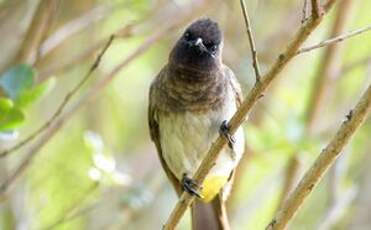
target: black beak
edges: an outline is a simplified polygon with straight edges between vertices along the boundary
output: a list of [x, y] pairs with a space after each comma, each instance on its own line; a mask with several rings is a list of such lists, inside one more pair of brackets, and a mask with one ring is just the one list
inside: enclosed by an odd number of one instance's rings
[[199, 37], [193, 40], [188, 42], [188, 46], [192, 48], [198, 52], [200, 54], [206, 53], [213, 57], [214, 59], [215, 57], [215, 55], [209, 51], [205, 45], [204, 46], [203, 39]]
[[195, 40], [191, 41], [191, 46], [195, 48], [201, 52], [207, 52], [207, 49], [204, 44], [202, 38], [196, 38]]
[[203, 41], [202, 38], [197, 38], [197, 39], [193, 41], [194, 45], [194, 46], [201, 47], [199, 48], [204, 47]]

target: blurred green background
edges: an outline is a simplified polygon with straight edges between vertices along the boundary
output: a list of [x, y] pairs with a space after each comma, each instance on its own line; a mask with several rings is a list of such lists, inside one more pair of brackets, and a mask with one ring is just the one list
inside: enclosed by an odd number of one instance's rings
[[[39, 139], [35, 140], [21, 149], [0, 160], [0, 184], [5, 183], [25, 159], [30, 159], [5, 193], [0, 196], [0, 229], [161, 229], [177, 199], [160, 166], [154, 146], [148, 135], [147, 118], [148, 91], [151, 81], [167, 61], [168, 53], [186, 25], [201, 16], [208, 16], [220, 23], [225, 36], [224, 61], [233, 69], [241, 83], [245, 96], [254, 83], [254, 74], [239, 1], [196, 0], [0, 0], [0, 149], [7, 149], [22, 140], [48, 120], [55, 112], [67, 93], [84, 77], [111, 34], [118, 34], [96, 70], [85, 84], [69, 102], [61, 115], [63, 127], [51, 126], [57, 133], [47, 133], [48, 140], [39, 151], [32, 151]], [[330, 49], [321, 49], [297, 56], [268, 90], [264, 97], [254, 108], [244, 125], [249, 151], [241, 163], [234, 188], [228, 204], [233, 229], [265, 229], [283, 198], [328, 142], [355, 103], [371, 81], [371, 33], [365, 33]], [[290, 229], [370, 229], [371, 198], [368, 194], [371, 190], [371, 122], [368, 118], [308, 200], [290, 225]], [[247, 0], [262, 70], [266, 72], [302, 24], [304, 0]], [[305, 44], [313, 44], [332, 36], [335, 26], [340, 23], [337, 33], [371, 25], [371, 0], [345, 0], [336, 6]], [[189, 216], [182, 221], [180, 229], [189, 229]], [[116, 72], [115, 67], [124, 63], [123, 68]], [[314, 106], [317, 112], [313, 115], [308, 115]], [[113, 76], [113, 81], [105, 82], [107, 76]], [[87, 95], [90, 99], [76, 104]], [[332, 58], [327, 57], [329, 52], [335, 52]], [[134, 55], [129, 64], [126, 58]], [[37, 138], [46, 139], [42, 134]]]

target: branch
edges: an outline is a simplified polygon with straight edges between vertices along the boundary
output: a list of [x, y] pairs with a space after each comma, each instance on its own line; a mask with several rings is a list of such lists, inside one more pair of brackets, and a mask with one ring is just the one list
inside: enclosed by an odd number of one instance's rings
[[23, 63], [34, 64], [37, 56], [36, 53], [47, 31], [50, 20], [52, 16], [55, 12], [57, 1], [55, 0], [41, 0], [38, 7], [34, 14], [34, 17], [23, 41], [21, 47], [12, 64]]
[[80, 89], [89, 78], [99, 65], [103, 55], [104, 55], [107, 50], [112, 43], [114, 36], [112, 35], [101, 52], [98, 56], [93, 64], [87, 73], [77, 85], [66, 95], [64, 99], [50, 119], [35, 131], [27, 137], [14, 146], [8, 149], [1, 152], [0, 153], [0, 158], [8, 156], [11, 153], [19, 149], [34, 139], [43, 132], [50, 127], [53, 122], [62, 114], [64, 109], [68, 103], [72, 98]]
[[313, 17], [319, 17], [323, 14], [322, 7], [320, 4], [320, 0], [311, 0], [312, 12]]
[[241, 7], [244, 18], [244, 19], [246, 25], [247, 33], [249, 40], [250, 47], [252, 55], [253, 62], [253, 66], [255, 73], [256, 79], [256, 83], [259, 83], [261, 77], [259, 64], [257, 54], [254, 38], [253, 33], [251, 29], [251, 25], [250, 20], [247, 9], [246, 10], [246, 5], [244, 0], [240, 0]]
[[335, 43], [340, 42], [358, 35], [371, 30], [371, 25], [364, 28], [361, 28], [347, 33], [321, 42], [317, 44], [299, 49], [297, 53], [296, 53], [297, 55], [300, 54], [311, 51], [315, 49], [316, 49], [331, 45]]
[[40, 55], [43, 57], [61, 44], [67, 39], [90, 26], [92, 24], [96, 23], [101, 20], [110, 15], [112, 8], [104, 5], [100, 5], [93, 8], [73, 19], [65, 24], [59, 28], [41, 44], [40, 51]]
[[[149, 13], [137, 20], [129, 22], [122, 27], [113, 32], [117, 38], [125, 39], [131, 37], [144, 35], [144, 29], [148, 23], [148, 22], [153, 23], [157, 22], [159, 17], [163, 17], [166, 16], [165, 11], [169, 11], [174, 5], [173, 1], [172, 3], [168, 4], [165, 6], [157, 6]], [[62, 63], [59, 61], [56, 63], [49, 64], [45, 69], [39, 67], [38, 82], [42, 82], [50, 76], [57, 74], [55, 73], [66, 71], [80, 63], [83, 62], [103, 46], [108, 38], [104, 38], [99, 40], [93, 44], [89, 44], [90, 46], [77, 55], [75, 55], [65, 62]], [[124, 2], [125, 3], [116, 4], [112, 7], [111, 5], [110, 9], [114, 8], [114, 9], [118, 8], [127, 7], [128, 3]], [[82, 19], [74, 19], [74, 21]], [[49, 57], [45, 57], [46, 59]]]
[[[309, 135], [313, 133], [315, 124], [317, 123], [317, 118], [323, 106], [323, 99], [326, 98], [326, 94], [328, 90], [332, 84], [329, 84], [328, 80], [334, 77], [340, 70], [340, 65], [339, 56], [341, 56], [340, 51], [340, 47], [335, 45], [331, 45], [326, 48], [324, 53], [314, 80], [314, 82], [309, 101], [309, 104], [306, 113], [306, 123], [305, 132]], [[345, 27], [350, 15], [351, 6], [352, 0], [342, 0], [339, 5], [335, 21], [333, 25], [331, 33], [328, 37], [335, 37], [343, 33]]]
[[[43, 81], [53, 74], [57, 72], [63, 71], [67, 70], [85, 60], [89, 57], [93, 55], [97, 50], [101, 49], [105, 45], [108, 38], [104, 38], [96, 42], [88, 48], [83, 51], [77, 55], [76, 55], [66, 62], [61, 64], [62, 63], [57, 63], [54, 65], [52, 64], [47, 66], [47, 69], [43, 70], [40, 70], [40, 72], [38, 75], [38, 81], [42, 82]], [[133, 36], [133, 31], [136, 26], [137, 26], [137, 22], [132, 24], [128, 24], [121, 28], [115, 32], [114, 33], [116, 38], [127, 38]]]
[[300, 160], [297, 152], [295, 152], [293, 157], [290, 158], [285, 169], [285, 175], [282, 188], [282, 192], [281, 192], [278, 204], [277, 210], [279, 210], [286, 199], [294, 187], [294, 186], [297, 181], [299, 175], [298, 175], [300, 171]]
[[[244, 101], [227, 125], [232, 135], [245, 120], [248, 113], [261, 97], [271, 83], [295, 55], [297, 51], [303, 43], [320, 23], [323, 17], [315, 17], [311, 16], [303, 27], [300, 28], [293, 41], [289, 45], [285, 52], [278, 57], [278, 58], [267, 74], [263, 77], [260, 83], [255, 85], [246, 97]], [[209, 151], [194, 175], [192, 179], [196, 181], [200, 184], [202, 184], [205, 178], [214, 164], [220, 152], [228, 141], [222, 136], [219, 136], [213, 143]], [[187, 209], [192, 203], [194, 201], [194, 197], [184, 191], [172, 212], [164, 227], [165, 230], [174, 229]], [[336, 0], [329, 0], [325, 8], [324, 9], [329, 10]]]
[[[26, 151], [25, 157], [12, 174], [7, 177], [0, 187], [0, 199], [8, 190], [11, 185], [21, 176], [31, 163], [33, 159], [38, 152], [63, 126], [66, 120], [70, 119], [78, 110], [88, 102], [96, 97], [100, 91], [102, 91], [114, 78], [120, 71], [148, 49], [161, 38], [168, 34], [168, 32], [174, 29], [181, 24], [189, 20], [200, 13], [204, 11], [208, 1], [203, 1], [202, 4], [198, 4], [197, 10], [191, 5], [187, 8], [183, 9], [184, 14], [182, 15], [177, 14], [177, 20], [163, 22], [164, 26], [159, 30], [155, 32], [150, 36], [119, 65], [115, 68], [100, 81], [95, 84], [92, 88], [73, 105], [71, 107], [67, 112], [63, 114], [49, 126], [43, 136], [41, 136], [37, 142]], [[165, 18], [165, 19], [173, 17], [173, 15]]]
[[371, 84], [368, 88], [359, 101], [355, 108], [346, 116], [347, 120], [343, 122], [340, 128], [328, 145], [320, 154], [312, 166], [306, 173], [294, 191], [275, 217], [267, 227], [266, 230], [278, 230], [285, 229], [286, 226], [300, 207], [304, 201], [312, 191], [328, 168], [333, 164], [342, 149], [348, 142], [354, 133], [359, 127], [365, 119], [370, 111], [371, 99]]

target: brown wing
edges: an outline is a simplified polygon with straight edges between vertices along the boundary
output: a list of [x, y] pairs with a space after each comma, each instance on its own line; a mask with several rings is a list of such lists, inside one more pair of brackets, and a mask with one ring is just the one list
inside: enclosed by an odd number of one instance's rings
[[156, 78], [151, 85], [149, 95], [148, 121], [149, 124], [150, 136], [152, 140], [155, 144], [160, 161], [163, 168], [167, 176], [174, 187], [178, 195], [180, 195], [182, 191], [182, 189], [180, 183], [173, 173], [171, 172], [164, 159], [162, 155], [162, 152], [160, 138], [160, 133], [159, 126], [157, 118], [158, 113], [158, 109], [157, 102], [159, 98], [158, 99], [158, 94], [157, 89], [158, 91], [159, 78], [161, 78], [161, 74], [166, 74], [166, 71], [162, 70]]
[[[235, 97], [237, 108], [240, 107], [243, 101], [243, 97], [241, 88], [239, 83], [236, 77], [233, 72], [228, 66], [224, 66], [225, 68], [225, 74], [230, 80], [229, 82], [233, 91], [235, 95]], [[234, 181], [235, 170], [233, 170], [230, 175], [229, 179], [228, 180], [229, 185], [225, 185], [228, 186], [232, 186]], [[246, 150], [247, 149], [245, 145], [245, 152]], [[226, 194], [227, 197], [230, 194]]]
[[242, 105], [243, 98], [242, 91], [239, 83], [233, 72], [229, 67], [225, 65], [224, 67], [225, 71], [224, 72], [226, 76], [230, 79], [230, 84], [234, 92], [236, 100], [237, 107], [240, 107], [241, 103]]

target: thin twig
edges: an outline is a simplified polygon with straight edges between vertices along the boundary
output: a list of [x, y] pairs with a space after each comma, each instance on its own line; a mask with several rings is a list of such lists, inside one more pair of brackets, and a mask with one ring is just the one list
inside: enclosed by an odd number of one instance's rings
[[302, 18], [301, 22], [302, 24], [305, 23], [305, 22], [307, 19], [308, 1], [309, 0], [304, 0], [302, 12]]
[[72, 37], [74, 35], [90, 26], [92, 24], [96, 23], [101, 20], [110, 15], [112, 8], [105, 5], [100, 5], [93, 8], [74, 19], [66, 23], [61, 27], [57, 30], [42, 43], [40, 49], [40, 53], [41, 57], [42, 57], [49, 53], [61, 44], [67, 39]]
[[77, 85], [69, 92], [67, 94], [58, 108], [54, 113], [50, 119], [35, 131], [27, 137], [14, 146], [8, 149], [1, 152], [0, 153], [0, 158], [8, 156], [11, 153], [21, 148], [28, 143], [34, 139], [43, 132], [50, 127], [50, 126], [62, 113], [64, 109], [73, 96], [76, 94], [89, 78], [96, 69], [100, 63], [101, 60], [103, 56], [109, 47], [112, 43], [114, 37], [112, 34], [105, 46], [101, 52], [97, 57], [95, 61], [87, 73]]
[[253, 33], [251, 27], [251, 25], [249, 15], [247, 10], [246, 5], [244, 0], [240, 0], [241, 7], [245, 23], [248, 37], [249, 38], [249, 42], [252, 55], [253, 62], [253, 66], [255, 73], [256, 79], [256, 83], [260, 83], [261, 74], [258, 60], [256, 47]]
[[339, 155], [344, 146], [348, 143], [351, 137], [360, 126], [367, 116], [370, 111], [371, 99], [371, 84], [368, 88], [359, 101], [353, 110], [350, 111], [345, 120], [338, 131], [325, 149], [324, 148], [310, 168], [305, 174], [296, 188], [272, 221], [267, 227], [268, 230], [278, 230], [285, 229], [287, 225], [304, 201], [312, 191], [328, 168], [331, 166]]
[[[92, 44], [87, 48], [80, 53], [74, 56], [63, 63], [59, 62], [53, 63], [47, 66], [39, 66], [38, 82], [41, 82], [45, 80], [49, 77], [54, 75], [60, 72], [66, 71], [76, 66], [80, 63], [85, 61], [89, 57], [104, 46], [107, 38], [106, 37]], [[117, 29], [113, 34], [118, 38], [122, 39], [131, 37], [136, 36], [140, 36], [144, 34], [144, 30], [147, 21], [153, 23], [160, 15], [164, 16], [163, 12], [173, 7], [174, 2], [165, 6], [155, 6], [154, 10], [135, 21], [129, 22], [122, 27]], [[120, 8], [124, 7], [129, 4], [127, 2], [115, 5], [113, 8]], [[74, 20], [79, 20], [78, 18]], [[56, 46], [59, 47], [59, 44]]]
[[[39, 138], [37, 142], [28, 149], [22, 162], [18, 165], [12, 174], [7, 177], [0, 187], [0, 201], [2, 196], [4, 196], [10, 187], [25, 171], [27, 169], [38, 152], [63, 126], [67, 120], [71, 118], [74, 114], [88, 102], [96, 97], [114, 78], [121, 70], [146, 51], [156, 42], [161, 38], [168, 34], [168, 32], [176, 28], [183, 23], [188, 21], [196, 15], [204, 11], [208, 1], [204, 1], [196, 7], [192, 7], [192, 3], [188, 8], [183, 9], [184, 14], [181, 16], [177, 13], [177, 20], [167, 21], [163, 27], [150, 36], [119, 65], [115, 68], [100, 81], [95, 84], [92, 88], [73, 105], [71, 107], [67, 112], [63, 114], [54, 122], [50, 126], [43, 135]], [[171, 17], [171, 15], [165, 18]]]
[[343, 34], [338, 36], [321, 42], [317, 44], [302, 48], [298, 50], [297, 55], [300, 54], [311, 51], [315, 49], [316, 49], [331, 45], [335, 43], [344, 41], [345, 40], [363, 33], [371, 30], [371, 25], [364, 28], [362, 28]]
[[[105, 45], [108, 38], [104, 38], [96, 42], [86, 49], [77, 55], [76, 55], [66, 62], [64, 63], [57, 63], [54, 65], [52, 64], [47, 66], [46, 70], [41, 70], [39, 74], [38, 75], [38, 81], [41, 82], [45, 80], [50, 76], [59, 72], [67, 70], [85, 60], [89, 57], [93, 55], [97, 50], [101, 49]], [[130, 23], [119, 29], [115, 32], [112, 34], [115, 34], [116, 38], [128, 38], [134, 35], [133, 31], [134, 29], [137, 25], [137, 23]]]
[[[303, 43], [313, 31], [320, 23], [323, 17], [315, 17], [311, 16], [303, 27], [300, 28], [293, 41], [289, 45], [285, 52], [281, 54], [269, 71], [261, 80], [261, 84], [256, 84], [249, 93], [242, 104], [232, 118], [227, 124], [232, 135], [245, 120], [248, 113], [261, 97], [264, 92], [272, 82], [295, 55], [297, 51]], [[220, 152], [228, 142], [224, 137], [219, 135], [217, 139], [213, 143], [206, 156], [192, 178], [200, 184], [202, 184], [217, 158]], [[184, 191], [169, 217], [164, 227], [165, 230], [175, 229], [181, 218], [187, 209], [192, 203], [194, 201], [194, 197]], [[336, 0], [329, 0], [326, 5], [325, 10], [329, 10]]]

